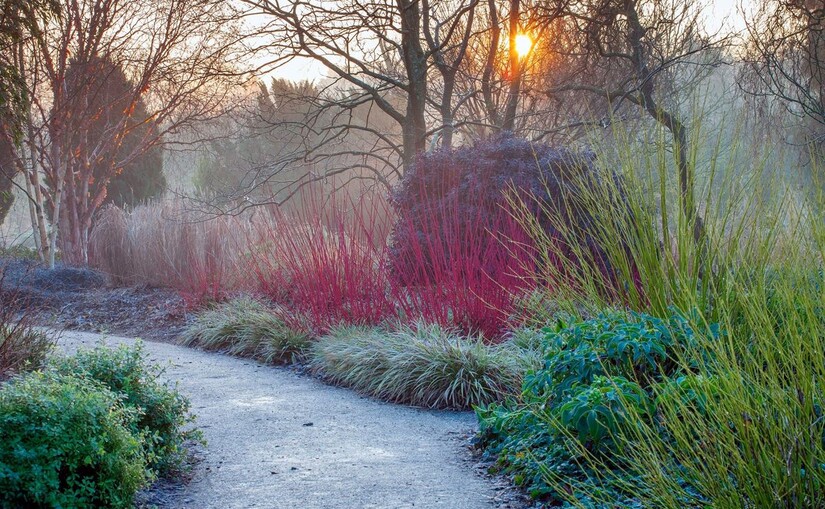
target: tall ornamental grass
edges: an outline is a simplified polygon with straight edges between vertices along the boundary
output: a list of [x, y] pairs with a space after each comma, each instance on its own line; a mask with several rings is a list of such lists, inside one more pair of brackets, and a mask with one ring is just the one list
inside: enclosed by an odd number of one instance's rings
[[128, 212], [114, 206], [106, 207], [98, 216], [90, 240], [90, 263], [108, 274], [116, 284], [146, 284], [159, 287], [170, 287], [180, 291], [189, 304], [194, 305], [222, 300], [228, 293], [247, 288], [249, 278], [244, 269], [245, 247], [239, 242], [261, 217], [255, 216], [213, 216], [200, 213], [184, 200], [136, 207]]
[[[622, 194], [609, 177], [562, 206], [600, 211], [593, 216], [596, 239], [604, 248], [604, 258], [596, 260], [574, 242], [582, 232], [558, 223], [559, 238], [550, 239], [525, 212], [517, 216], [529, 228], [546, 259], [541, 268], [544, 278], [571, 283], [554, 287], [557, 300], [568, 313], [587, 313], [613, 305], [664, 317], [674, 313], [687, 317], [696, 332], [695, 342], [668, 360], [678, 367], [679, 378], [665, 379], [649, 388], [655, 407], [642, 414], [631, 401], [622, 400], [622, 424], [612, 435], [619, 456], [607, 459], [591, 452], [587, 444], [570, 439], [566, 454], [592, 474], [588, 482], [574, 485], [549, 468], [540, 473], [546, 483], [575, 507], [615, 507], [616, 488], [641, 507], [672, 508], [822, 508], [825, 489], [825, 279], [822, 272], [825, 254], [823, 209], [791, 192], [780, 179], [766, 179], [770, 157], [743, 160], [739, 137], [729, 138], [697, 129], [692, 140], [721, 140], [709, 152], [701, 155], [698, 146], [691, 147], [689, 164], [694, 174], [701, 229], [687, 220], [674, 183], [675, 167], [665, 136], [641, 142], [625, 138], [614, 152], [602, 154], [599, 159], [621, 165]], [[558, 271], [557, 258], [577, 270]], [[614, 282], [603, 277], [605, 265], [616, 275]], [[547, 416], [543, 425], [559, 428], [559, 423]], [[608, 382], [617, 388], [623, 381], [608, 377]], [[536, 406], [535, 416], [546, 415]]]

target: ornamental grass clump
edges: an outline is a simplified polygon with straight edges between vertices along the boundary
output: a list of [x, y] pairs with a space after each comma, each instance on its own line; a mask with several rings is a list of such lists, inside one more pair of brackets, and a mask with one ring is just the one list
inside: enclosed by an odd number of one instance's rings
[[90, 236], [90, 264], [108, 274], [114, 284], [125, 285], [146, 284], [159, 287], [170, 287], [179, 291], [190, 307], [199, 307], [205, 304], [222, 301], [232, 292], [247, 289], [252, 279], [245, 273], [244, 252], [247, 247], [243, 243], [247, 233], [261, 218], [256, 216], [211, 215], [199, 212], [197, 204], [180, 199], [147, 205], [140, 205], [129, 211], [110, 205], [100, 211]]
[[286, 324], [281, 318], [259, 301], [248, 297], [240, 297], [218, 305], [197, 315], [194, 321], [183, 333], [179, 343], [188, 346], [195, 346], [210, 350], [221, 351], [233, 355], [252, 358], [270, 364], [278, 364], [294, 362], [303, 356], [310, 343], [310, 338], [306, 333], [295, 330]]
[[517, 389], [530, 362], [519, 356], [518, 349], [486, 345], [479, 337], [466, 337], [436, 325], [421, 323], [393, 331], [378, 328], [346, 327], [336, 329], [316, 342], [312, 349], [312, 368], [327, 379], [384, 400], [431, 408], [469, 408], [501, 399]]

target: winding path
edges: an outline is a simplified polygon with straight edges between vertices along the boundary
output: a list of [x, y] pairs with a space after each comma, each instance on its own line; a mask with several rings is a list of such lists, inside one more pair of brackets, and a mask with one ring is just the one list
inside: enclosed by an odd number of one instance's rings
[[[208, 445], [190, 483], [185, 487], [164, 491], [161, 507], [209, 509], [260, 508], [284, 509], [429, 508], [471, 509], [494, 507], [494, 487], [473, 472], [459, 438], [474, 429], [475, 421], [471, 413], [425, 411], [381, 403], [282, 368], [266, 367], [251, 361], [155, 342], [146, 342], [144, 347], [151, 360], [168, 365], [167, 374], [191, 400]], [[57, 343], [65, 353], [103, 341], [108, 345], [130, 343], [134, 340], [65, 331]]]

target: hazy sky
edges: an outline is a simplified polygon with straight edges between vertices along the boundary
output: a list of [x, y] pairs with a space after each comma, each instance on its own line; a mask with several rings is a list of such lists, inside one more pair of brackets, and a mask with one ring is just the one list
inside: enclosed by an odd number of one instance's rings
[[749, 10], [752, 6], [753, 0], [708, 0], [711, 8], [707, 16], [709, 28], [721, 28], [723, 23], [726, 23], [725, 28], [736, 30], [740, 30], [744, 28], [744, 20], [741, 14], [740, 7]]
[[[713, 32], [720, 30], [731, 30], [738, 31], [744, 29], [744, 20], [741, 15], [740, 6], [748, 9], [752, 4], [753, 0], [707, 0], [708, 7], [707, 12], [707, 25], [709, 30]], [[297, 81], [306, 80], [317, 81], [327, 77], [327, 71], [322, 65], [312, 60], [301, 58], [293, 61], [270, 73], [271, 76]]]

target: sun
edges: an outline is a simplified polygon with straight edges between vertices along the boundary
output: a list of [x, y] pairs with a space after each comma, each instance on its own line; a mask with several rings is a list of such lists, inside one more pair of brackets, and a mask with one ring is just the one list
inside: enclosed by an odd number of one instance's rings
[[533, 42], [529, 35], [523, 34], [518, 34], [515, 39], [515, 46], [516, 52], [520, 58], [526, 57], [530, 52], [532, 48]]

